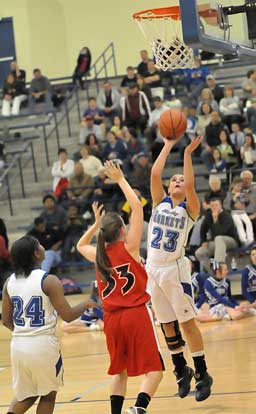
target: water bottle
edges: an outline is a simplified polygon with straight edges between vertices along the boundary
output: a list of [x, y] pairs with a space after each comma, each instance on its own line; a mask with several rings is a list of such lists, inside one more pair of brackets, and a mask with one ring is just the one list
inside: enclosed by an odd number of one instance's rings
[[231, 264], [231, 268], [232, 270], [236, 270], [237, 269], [237, 265], [235, 257], [232, 257]]

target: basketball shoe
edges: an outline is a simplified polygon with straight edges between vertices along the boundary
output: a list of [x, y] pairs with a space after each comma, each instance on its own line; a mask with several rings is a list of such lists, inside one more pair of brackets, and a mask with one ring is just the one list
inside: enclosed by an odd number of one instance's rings
[[146, 409], [138, 407], [132, 407], [128, 408], [125, 412], [127, 414], [149, 414], [146, 410]]
[[197, 378], [195, 374], [195, 378], [196, 380], [195, 393], [195, 397], [196, 401], [203, 401], [209, 397], [211, 393], [211, 387], [213, 383], [213, 380], [211, 376], [206, 372], [202, 378]]
[[185, 366], [180, 374], [179, 374], [174, 371], [174, 373], [176, 377], [176, 381], [178, 385], [178, 393], [180, 398], [183, 398], [187, 396], [190, 391], [191, 385], [191, 381], [194, 375], [194, 373], [193, 369], [187, 366]]

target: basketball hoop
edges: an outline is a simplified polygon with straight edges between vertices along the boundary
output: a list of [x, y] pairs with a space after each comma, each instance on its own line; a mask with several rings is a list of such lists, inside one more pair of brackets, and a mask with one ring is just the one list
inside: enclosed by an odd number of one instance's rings
[[156, 66], [164, 71], [171, 70], [189, 68], [194, 68], [194, 58], [193, 49], [186, 45], [183, 40], [182, 31], [182, 26], [179, 6], [173, 6], [173, 7], [150, 9], [139, 12], [133, 14], [133, 17], [136, 21], [141, 31], [151, 47], [156, 60]]

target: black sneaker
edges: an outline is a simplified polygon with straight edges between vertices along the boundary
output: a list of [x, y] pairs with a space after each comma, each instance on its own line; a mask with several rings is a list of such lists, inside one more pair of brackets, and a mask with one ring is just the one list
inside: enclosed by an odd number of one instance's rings
[[174, 373], [176, 376], [176, 381], [178, 385], [178, 393], [180, 398], [183, 398], [187, 396], [190, 391], [191, 385], [191, 381], [194, 375], [194, 373], [193, 369], [187, 366], [185, 366], [182, 371], [181, 374], [179, 374], [174, 371]]
[[195, 374], [195, 378], [196, 380], [195, 393], [195, 397], [196, 401], [203, 401], [209, 397], [211, 393], [211, 387], [213, 383], [213, 380], [211, 376], [206, 372], [203, 377], [204, 378], [198, 379], [197, 379]]

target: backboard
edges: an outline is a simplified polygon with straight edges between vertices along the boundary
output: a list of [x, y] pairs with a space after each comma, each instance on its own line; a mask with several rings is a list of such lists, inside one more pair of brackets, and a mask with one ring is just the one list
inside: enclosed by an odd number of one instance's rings
[[239, 57], [245, 55], [256, 56], [256, 0], [179, 0], [182, 24], [183, 38], [185, 43], [194, 49], [197, 48], [220, 53], [233, 54]]

